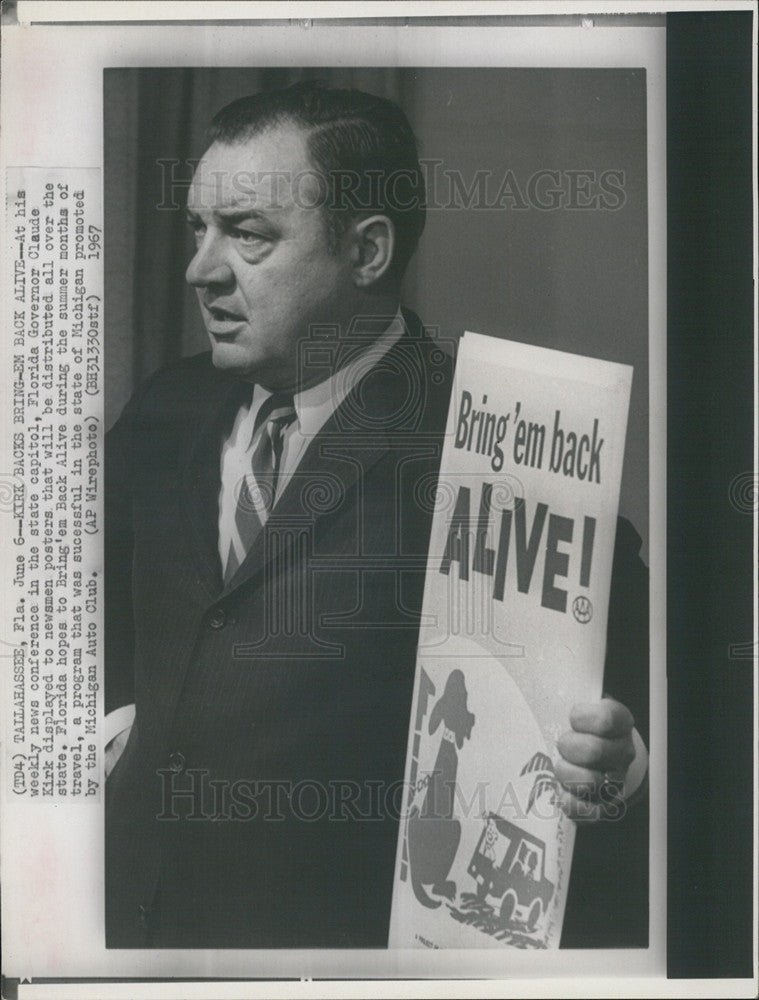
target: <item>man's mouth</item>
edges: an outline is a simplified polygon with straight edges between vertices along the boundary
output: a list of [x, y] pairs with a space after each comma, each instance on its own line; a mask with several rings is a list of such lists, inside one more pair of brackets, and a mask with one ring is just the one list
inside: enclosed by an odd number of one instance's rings
[[208, 315], [208, 324], [209, 332], [216, 336], [229, 336], [234, 334], [241, 324], [245, 323], [245, 317], [240, 314], [221, 306], [205, 304], [206, 311]]

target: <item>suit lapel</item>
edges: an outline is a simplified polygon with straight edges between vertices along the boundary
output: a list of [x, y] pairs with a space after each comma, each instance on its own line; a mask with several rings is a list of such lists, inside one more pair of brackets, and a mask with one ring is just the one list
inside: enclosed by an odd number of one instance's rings
[[361, 477], [388, 452], [388, 442], [385, 433], [379, 428], [371, 433], [346, 433], [344, 405], [332, 415], [308, 446], [301, 460], [286, 485], [262, 531], [258, 534], [239, 569], [223, 590], [225, 595], [259, 575], [272, 560], [283, 555], [283, 547], [289, 548], [295, 536], [316, 523], [323, 516], [337, 511], [345, 504], [351, 502], [351, 495]]

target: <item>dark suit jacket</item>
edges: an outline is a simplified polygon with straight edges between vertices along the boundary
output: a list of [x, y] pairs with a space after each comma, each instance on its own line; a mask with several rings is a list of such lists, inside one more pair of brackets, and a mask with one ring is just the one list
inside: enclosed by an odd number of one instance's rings
[[[424, 336], [413, 316], [405, 336], [364, 380], [314, 439], [235, 578], [225, 588], [216, 549], [221, 444], [240, 402], [238, 381], [212, 367], [209, 354], [196, 356], [156, 375], [137, 393], [107, 438], [106, 605], [107, 710], [134, 699], [138, 713], [126, 748], [106, 786], [106, 930], [108, 947], [365, 947], [386, 946], [398, 824], [398, 791], [403, 775], [430, 518], [424, 490], [436, 477], [451, 385], [451, 361]], [[647, 607], [644, 569], [628, 543], [621, 548], [613, 628], [623, 683], [610, 689], [624, 701], [646, 707], [639, 614]]]

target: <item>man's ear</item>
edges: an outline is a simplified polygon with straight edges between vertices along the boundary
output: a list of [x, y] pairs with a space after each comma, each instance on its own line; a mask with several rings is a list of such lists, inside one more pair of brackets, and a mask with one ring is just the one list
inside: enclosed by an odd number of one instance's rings
[[354, 270], [354, 279], [358, 287], [367, 287], [378, 281], [387, 271], [393, 261], [395, 248], [395, 229], [392, 220], [385, 215], [375, 215], [355, 222], [357, 255]]

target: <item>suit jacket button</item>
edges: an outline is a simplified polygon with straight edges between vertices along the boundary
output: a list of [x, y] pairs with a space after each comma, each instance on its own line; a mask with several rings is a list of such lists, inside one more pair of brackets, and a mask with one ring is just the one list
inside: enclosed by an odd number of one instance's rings
[[169, 757], [169, 767], [176, 775], [183, 771], [185, 764], [185, 758], [183, 754], [179, 752], [174, 752]]
[[215, 607], [212, 611], [209, 617], [208, 622], [209, 626], [214, 629], [220, 629], [224, 627], [227, 621], [227, 616], [223, 607]]

